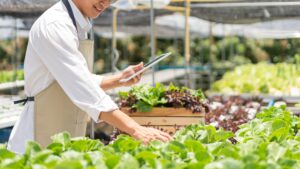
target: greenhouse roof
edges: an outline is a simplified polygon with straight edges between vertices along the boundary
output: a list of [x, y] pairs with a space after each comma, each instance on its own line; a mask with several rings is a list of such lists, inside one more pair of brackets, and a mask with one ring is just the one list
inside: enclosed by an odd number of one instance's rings
[[257, 0], [253, 0], [250, 2], [242, 2], [236, 3], [238, 2], [216, 3], [203, 3], [191, 4], [191, 15], [207, 20], [220, 23], [236, 23], [241, 24], [259, 22], [268, 20], [281, 19], [295, 17], [300, 17], [300, 12], [299, 8], [300, 6], [300, 2], [296, 0], [271, 0], [265, 1]]
[[[300, 17], [300, 2], [296, 0], [268, 0], [264, 1], [258, 0], [252, 0], [251, 2], [247, 1], [236, 2], [210, 3], [192, 3], [191, 15], [203, 19], [215, 22], [224, 23], [251, 23], [269, 20], [296, 17]], [[0, 3], [0, 15], [10, 16], [22, 18], [27, 17], [34, 17], [38, 16], [49, 7], [59, 0], [2, 0]], [[119, 24], [132, 25], [145, 25], [149, 24], [150, 13], [149, 10], [143, 11], [139, 10], [123, 11], [123, 10], [119, 13], [118, 18]], [[97, 24], [102, 25], [110, 25], [111, 21], [112, 9], [105, 11], [96, 21]], [[171, 14], [172, 12], [164, 10], [156, 10], [155, 13], [157, 17], [165, 14]], [[177, 3], [170, 3], [173, 5], [182, 6], [183, 3], [175, 4]]]
[[[250, 37], [255, 38], [296, 38], [300, 37], [299, 27], [300, 9], [300, 1], [288, 0], [277, 1], [273, 0], [265, 1], [254, 0], [250, 2], [234, 2], [212, 3], [192, 3], [191, 17], [190, 18], [191, 37], [207, 37], [209, 34], [209, 21], [218, 23], [213, 25], [212, 33], [216, 36], [224, 36], [233, 35]], [[18, 30], [23, 29], [28, 30], [39, 15], [45, 10], [59, 0], [6, 0], [0, 2], [0, 16], [12, 16], [18, 18], [22, 18], [23, 26], [19, 28], [22, 24], [18, 24]], [[118, 11], [118, 31], [135, 35], [141, 35], [150, 34], [150, 14], [149, 10], [123, 10]], [[185, 20], [184, 15], [177, 15], [167, 10], [155, 9], [156, 21], [156, 36], [163, 38], [168, 38], [184, 37], [184, 26]], [[97, 29], [97, 34], [106, 36], [111, 32], [112, 16], [112, 7], [101, 14], [94, 22]], [[181, 5], [173, 2], [171, 5]], [[0, 24], [3, 32], [4, 26]], [[254, 25], [255, 22], [261, 22]]]
[[19, 17], [28, 17], [37, 16], [50, 7], [50, 6], [59, 1], [60, 0], [3, 0], [1, 1], [0, 2], [0, 15], [12, 16]]

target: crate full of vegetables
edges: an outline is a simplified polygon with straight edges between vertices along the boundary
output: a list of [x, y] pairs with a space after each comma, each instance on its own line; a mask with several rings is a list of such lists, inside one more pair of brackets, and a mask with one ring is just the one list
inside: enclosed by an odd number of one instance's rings
[[167, 87], [165, 87], [161, 84], [157, 83], [155, 87], [152, 87], [148, 85], [137, 86], [132, 88], [129, 92], [119, 92], [119, 105], [122, 111], [126, 113], [141, 125], [154, 127], [168, 132], [172, 133], [181, 127], [191, 124], [196, 124], [202, 121], [205, 113], [209, 111], [209, 107], [207, 101], [204, 96], [202, 90], [192, 90], [185, 87], [178, 87], [171, 84]]

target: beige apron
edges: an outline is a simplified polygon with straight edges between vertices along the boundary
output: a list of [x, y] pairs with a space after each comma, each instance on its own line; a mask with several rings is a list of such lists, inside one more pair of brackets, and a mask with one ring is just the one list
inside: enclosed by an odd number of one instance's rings
[[[35, 104], [34, 109], [34, 139], [44, 147], [50, 143], [51, 143], [51, 136], [61, 132], [66, 131], [70, 133], [72, 137], [85, 136], [86, 129], [88, 118], [87, 114], [80, 109], [72, 102], [59, 85], [56, 81], [48, 87], [35, 96], [34, 100]], [[92, 70], [93, 60], [93, 52], [94, 44], [92, 40], [85, 40], [80, 42], [79, 49], [86, 60], [90, 71]]]

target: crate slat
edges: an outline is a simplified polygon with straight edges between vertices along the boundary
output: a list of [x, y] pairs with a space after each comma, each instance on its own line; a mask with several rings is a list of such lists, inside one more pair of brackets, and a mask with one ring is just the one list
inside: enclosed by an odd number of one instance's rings
[[[160, 130], [163, 129], [163, 131], [169, 132], [170, 134], [170, 132], [174, 133], [178, 130], [175, 130], [178, 128], [174, 126], [163, 125], [159, 126], [153, 125], [154, 126], [149, 125], [151, 126], [147, 125], [146, 127], [153, 127]], [[182, 126], [178, 127], [181, 128], [181, 127]]]
[[163, 117], [167, 116], [174, 117], [204, 117], [204, 113], [192, 113], [192, 111], [184, 108], [153, 108], [151, 112], [138, 112], [130, 113], [130, 108], [121, 108], [121, 112], [122, 111], [132, 117], [141, 117], [139, 116], [148, 117]]
[[204, 119], [201, 117], [132, 117], [135, 121], [141, 125], [183, 125], [196, 124], [202, 121]]
[[130, 113], [130, 108], [126, 107], [124, 109], [124, 107], [120, 110], [127, 114], [139, 124], [145, 126], [157, 128], [161, 129], [161, 128], [165, 131], [170, 133], [174, 133], [175, 132], [177, 127], [180, 126], [186, 126], [192, 124], [197, 124], [204, 121], [204, 118], [205, 114], [203, 113], [192, 113], [192, 111], [184, 108], [164, 108], [166, 107], [156, 108], [158, 107], [153, 108], [151, 112], [138, 112]]

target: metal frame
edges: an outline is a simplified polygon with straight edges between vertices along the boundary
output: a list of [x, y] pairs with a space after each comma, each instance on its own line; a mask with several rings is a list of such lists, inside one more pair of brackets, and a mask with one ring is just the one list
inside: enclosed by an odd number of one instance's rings
[[[151, 39], [150, 41], [151, 45], [150, 43], [151, 49], [151, 56], [150, 60], [151, 60], [155, 59], [155, 50], [156, 52], [155, 39], [156, 39], [155, 36], [154, 14], [154, 4], [153, 0], [151, 0], [150, 13], [150, 23], [151, 31], [150, 35]], [[152, 70], [152, 85], [154, 88], [155, 84], [155, 67], [153, 67]]]
[[[95, 138], [95, 123], [90, 117], [90, 128], [91, 126], [90, 133], [90, 138], [93, 139]], [[93, 28], [94, 23], [93, 20], [91, 20], [92, 28], [90, 31], [90, 39], [93, 40], [95, 39], [95, 36]], [[92, 63], [94, 63], [95, 53], [95, 49], [93, 52], [93, 59]], [[94, 73], [94, 66], [92, 66], [92, 70]]]
[[196, 4], [192, 5], [192, 8], [202, 7], [207, 8], [215, 8], [232, 7], [264, 7], [269, 6], [267, 7], [286, 6], [295, 6], [300, 5], [300, 2], [235, 2], [237, 3], [230, 1], [233, 3], [220, 3], [216, 4], [210, 3], [200, 4]]
[[[194, 7], [190, 4], [193, 2], [199, 2], [203, 3], [208, 2], [225, 2], [223, 1], [230, 2], [241, 2], [237, 0], [171, 0], [171, 2], [185, 2], [185, 6], [184, 7], [176, 6], [172, 6], [168, 5], [161, 9], [165, 10], [177, 12], [181, 12], [185, 14], [185, 34], [184, 53], [186, 68], [186, 86], [190, 87], [190, 76], [189, 78], [190, 70], [190, 60], [191, 56], [190, 51], [190, 34], [189, 19], [191, 11], [191, 7]], [[117, 22], [117, 18], [118, 12], [122, 9], [113, 9], [112, 28], [112, 66], [113, 72], [119, 71], [117, 70], [116, 64], [119, 58], [119, 53], [118, 55], [116, 40]], [[134, 10], [151, 10], [151, 16], [150, 14], [151, 20], [151, 52], [151, 58], [152, 60], [155, 56], [155, 36], [154, 19], [154, 15], [153, 0], [151, 0], [151, 6], [150, 8], [146, 6], [136, 6], [138, 7], [131, 9]], [[153, 70], [152, 78], [152, 82], [153, 86], [155, 84], [154, 69]]]
[[191, 0], [186, 0], [185, 3], [185, 44], [184, 42], [185, 47], [184, 54], [185, 58], [185, 62], [186, 66], [185, 69], [186, 73], [185, 84], [187, 87], [191, 87], [190, 78], [190, 56], [191, 58], [190, 49], [190, 25], [189, 27], [190, 10]]
[[[116, 37], [117, 25], [117, 16], [120, 9], [113, 9], [112, 28], [112, 56], [111, 54], [112, 60], [112, 66], [113, 72], [116, 72], [117, 70], [116, 64], [119, 58], [119, 55], [117, 49], [117, 41]], [[138, 6], [132, 10], [150, 10], [151, 14], [150, 18], [151, 22], [150, 24], [151, 28], [151, 60], [154, 59], [155, 55], [155, 34], [154, 19], [154, 15], [153, 0], [151, 0], [151, 8], [144, 6]], [[172, 6], [167, 6], [163, 8], [163, 9], [171, 11], [182, 12], [186, 12], [186, 17], [189, 17], [190, 13], [190, 10], [187, 12], [186, 8], [182, 7]], [[185, 45], [185, 57], [187, 58], [186, 61], [189, 62], [190, 54], [189, 46], [189, 42]], [[155, 85], [155, 71], [153, 68], [152, 73], [152, 85]], [[188, 27], [185, 32], [186, 32], [185, 35], [188, 40], [189, 41], [189, 27]], [[188, 24], [188, 19], [186, 19], [186, 24]], [[188, 1], [190, 0], [186, 0]]]

